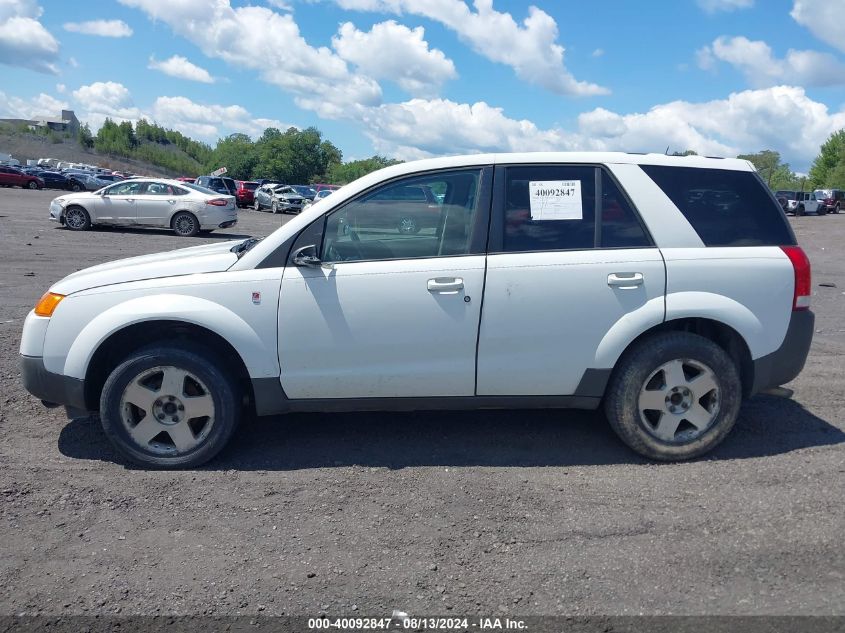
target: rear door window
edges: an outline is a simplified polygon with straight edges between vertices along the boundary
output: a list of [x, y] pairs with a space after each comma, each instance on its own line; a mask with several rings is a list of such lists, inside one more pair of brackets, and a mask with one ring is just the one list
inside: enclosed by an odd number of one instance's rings
[[756, 175], [751, 172], [728, 170], [642, 165], [642, 169], [664, 192], [678, 208], [698, 234], [706, 246], [775, 246], [795, 244], [795, 239], [780, 207]]

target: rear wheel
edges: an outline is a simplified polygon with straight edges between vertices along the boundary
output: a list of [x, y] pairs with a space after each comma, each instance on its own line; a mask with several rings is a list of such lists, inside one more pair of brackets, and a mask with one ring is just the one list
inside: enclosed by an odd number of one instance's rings
[[198, 219], [191, 213], [186, 211], [182, 211], [175, 214], [171, 222], [171, 228], [177, 235], [187, 237], [192, 237], [198, 234], [200, 229], [200, 225]]
[[720, 443], [731, 430], [737, 418], [741, 402], [741, 381], [735, 364], [723, 349], [708, 339], [695, 334], [683, 332], [669, 332], [647, 338], [625, 353], [613, 373], [605, 399], [605, 411], [612, 428], [629, 447], [646, 457], [663, 461], [673, 461], [693, 458], [708, 452]]
[[73, 206], [66, 209], [64, 221], [66, 227], [71, 230], [78, 231], [85, 231], [91, 229], [91, 223], [89, 214], [84, 208], [77, 206]]
[[796, 210], [795, 215], [800, 216], [804, 216], [805, 214], [805, 210], [804, 206], [798, 206]]
[[219, 360], [203, 352], [174, 344], [141, 350], [131, 355], [111, 373], [104, 386], [100, 403], [100, 417], [105, 433], [118, 450], [131, 461], [142, 466], [157, 468], [196, 467], [213, 458], [227, 443], [236, 429], [240, 414], [237, 393], [233, 382], [223, 370]]
[[72, 191], [77, 192], [81, 191], [82, 188], [80, 184], [76, 182], [72, 182], [74, 183], [71, 183], [70, 188]]
[[259, 211], [262, 209], [258, 200], [255, 200], [253, 204], [253, 207], [255, 211]]
[[34, 190], [39, 189], [38, 183], [37, 182], [33, 180], [28, 182], [27, 186], [30, 190]]

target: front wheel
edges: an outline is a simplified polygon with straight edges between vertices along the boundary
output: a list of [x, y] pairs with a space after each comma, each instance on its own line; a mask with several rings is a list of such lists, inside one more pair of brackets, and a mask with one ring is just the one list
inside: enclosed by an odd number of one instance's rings
[[805, 209], [803, 206], [799, 206], [796, 210], [795, 215], [800, 216], [804, 216], [805, 214]]
[[145, 349], [132, 354], [111, 373], [104, 386], [100, 402], [100, 419], [106, 435], [118, 450], [131, 461], [142, 466], [154, 468], [182, 468], [199, 466], [216, 456], [228, 442], [237, 427], [240, 412], [234, 383], [222, 369], [222, 364], [214, 357], [193, 349], [174, 345]]
[[35, 181], [29, 181], [27, 185], [30, 190], [35, 190], [39, 188], [38, 183]]
[[278, 206], [276, 202], [273, 202], [271, 208], [273, 214], [275, 214], [279, 213], [279, 211]]
[[75, 206], [73, 207], [69, 207], [65, 212], [64, 222], [66, 227], [71, 230], [78, 231], [85, 231], [91, 229], [91, 223], [89, 214], [84, 208]]
[[255, 211], [259, 211], [261, 210], [261, 206], [258, 200], [255, 200], [253, 204], [253, 208]]
[[741, 382], [736, 365], [724, 350], [708, 339], [688, 332], [668, 332], [647, 338], [625, 353], [613, 372], [605, 399], [605, 412], [612, 428], [628, 446], [640, 454], [655, 460], [674, 461], [695, 458], [711, 450], [725, 438], [735, 424], [741, 403]]
[[187, 237], [192, 237], [198, 234], [200, 230], [200, 225], [198, 220], [191, 212], [182, 211], [175, 214], [171, 223], [171, 228], [177, 235]]

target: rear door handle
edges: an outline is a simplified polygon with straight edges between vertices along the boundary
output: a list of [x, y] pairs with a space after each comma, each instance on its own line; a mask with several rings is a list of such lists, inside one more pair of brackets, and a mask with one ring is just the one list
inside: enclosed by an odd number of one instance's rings
[[433, 279], [429, 279], [427, 283], [427, 288], [429, 292], [444, 293], [454, 294], [464, 288], [464, 283], [462, 278], [437, 278]]
[[608, 286], [623, 289], [634, 289], [644, 284], [644, 277], [642, 273], [637, 272], [635, 273], [612, 273], [608, 275], [607, 282]]

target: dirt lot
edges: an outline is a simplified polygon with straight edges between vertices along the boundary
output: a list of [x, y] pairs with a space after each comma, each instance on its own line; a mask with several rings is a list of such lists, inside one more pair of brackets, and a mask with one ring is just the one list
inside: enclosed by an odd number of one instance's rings
[[121, 466], [94, 420], [65, 420], [62, 410], [47, 410], [22, 390], [18, 372], [18, 343], [24, 316], [48, 285], [71, 271], [106, 260], [195, 244], [204, 239], [266, 234], [281, 221], [278, 216], [243, 211], [238, 228], [205, 238], [181, 239], [163, 232], [105, 230], [79, 234], [47, 222], [47, 206], [54, 193], [1, 189], [0, 194], [0, 387], [0, 614], [383, 614], [398, 608], [412, 614], [845, 614], [845, 378], [845, 215], [791, 219], [813, 263], [817, 332], [806, 370], [793, 384], [794, 400], [759, 397], [746, 404], [733, 435], [707, 460], [661, 466], [641, 460], [620, 444], [597, 413], [522, 412], [308, 415], [261, 419], [244, 426], [232, 447], [209, 467], [189, 472], [148, 472]]

